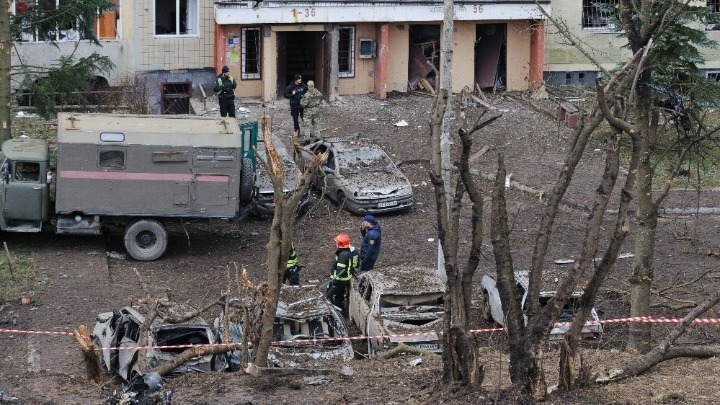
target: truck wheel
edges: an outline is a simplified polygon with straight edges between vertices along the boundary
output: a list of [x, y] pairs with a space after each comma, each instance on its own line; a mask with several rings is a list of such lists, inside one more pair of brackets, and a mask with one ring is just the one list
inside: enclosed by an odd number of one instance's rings
[[240, 203], [247, 203], [251, 201], [253, 196], [254, 181], [255, 177], [254, 167], [252, 159], [248, 158], [242, 158], [242, 165], [240, 187]]
[[141, 261], [152, 261], [158, 259], [165, 252], [168, 241], [168, 236], [165, 228], [162, 224], [155, 220], [138, 220], [131, 223], [126, 227], [124, 237], [124, 245], [130, 256], [136, 260]]

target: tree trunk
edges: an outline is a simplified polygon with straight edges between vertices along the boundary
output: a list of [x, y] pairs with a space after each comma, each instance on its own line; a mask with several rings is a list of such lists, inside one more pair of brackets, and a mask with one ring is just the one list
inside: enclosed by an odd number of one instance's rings
[[[652, 194], [654, 171], [652, 158], [653, 154], [652, 146], [655, 141], [656, 121], [651, 119], [651, 106], [652, 98], [646, 86], [641, 86], [637, 92], [634, 106], [637, 119], [636, 128], [640, 135], [637, 144], [639, 158], [637, 176], [637, 217], [638, 228], [635, 243], [635, 254], [630, 281], [630, 317], [645, 316], [650, 315], [650, 300], [653, 277], [653, 266], [658, 212], [658, 208], [654, 203]], [[627, 350], [637, 351], [641, 353], [647, 353], [650, 349], [651, 331], [652, 325], [648, 323], [631, 322], [629, 326], [629, 332]], [[647, 71], [641, 75], [644, 82], [651, 82], [651, 77]]]
[[12, 39], [10, 27], [11, 19], [11, 7], [15, 5], [12, 0], [1, 1], [3, 6], [0, 10], [0, 144], [11, 137], [11, 88], [10, 84]]

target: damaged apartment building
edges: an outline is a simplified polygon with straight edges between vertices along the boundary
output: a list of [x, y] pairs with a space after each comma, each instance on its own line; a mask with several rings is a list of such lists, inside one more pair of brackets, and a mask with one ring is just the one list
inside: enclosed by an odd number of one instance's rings
[[[124, 85], [134, 75], [141, 75], [148, 84], [148, 100], [153, 113], [189, 113], [189, 97], [203, 93], [210, 97], [213, 79], [222, 66], [227, 65], [238, 82], [236, 95], [270, 101], [279, 98], [295, 73], [302, 74], [305, 81], [313, 80], [330, 101], [342, 95], [375, 93], [381, 99], [391, 91], [405, 92], [418, 88], [431, 90], [435, 86], [434, 78], [438, 75], [443, 14], [441, 1], [347, 1], [339, 2], [152, 0], [146, 2], [115, 0], [116, 9], [99, 11], [95, 31], [101, 43], [99, 47], [84, 38], [70, 26], [58, 28], [57, 48], [40, 35], [24, 35], [16, 40], [12, 64], [40, 65], [75, 50], [75, 56], [86, 56], [93, 52], [110, 57], [117, 67], [110, 73], [96, 78], [95, 88]], [[455, 2], [453, 92], [459, 92], [464, 86], [510, 90], [524, 90], [542, 81], [545, 20], [534, 2], [528, 1]], [[57, 0], [14, 0], [10, 10], [21, 19], [23, 14]], [[19, 91], [20, 77], [15, 77], [13, 91]]]

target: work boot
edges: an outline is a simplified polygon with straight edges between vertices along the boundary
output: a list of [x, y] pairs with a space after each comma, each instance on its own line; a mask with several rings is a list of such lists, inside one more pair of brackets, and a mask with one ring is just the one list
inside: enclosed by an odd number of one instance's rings
[[299, 131], [294, 131], [293, 133], [293, 137], [294, 139], [298, 139], [299, 135]]

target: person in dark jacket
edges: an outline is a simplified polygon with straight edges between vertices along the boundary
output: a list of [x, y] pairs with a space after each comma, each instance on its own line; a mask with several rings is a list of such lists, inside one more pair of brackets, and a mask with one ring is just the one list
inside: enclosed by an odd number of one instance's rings
[[221, 117], [235, 117], [235, 107], [234, 103], [235, 95], [234, 91], [236, 88], [237, 84], [234, 78], [229, 75], [229, 69], [226, 65], [222, 67], [221, 74], [216, 77], [213, 89], [218, 98], [220, 109], [220, 113]]
[[327, 295], [328, 300], [334, 305], [339, 308], [344, 308], [345, 292], [356, 269], [358, 263], [357, 252], [351, 248], [349, 235], [344, 234], [339, 234], [334, 239], [337, 249], [335, 259], [331, 267], [330, 281], [328, 286]]
[[361, 246], [360, 257], [360, 271], [367, 271], [372, 270], [380, 252], [381, 242], [381, 228], [377, 221], [373, 215], [366, 215], [361, 220], [361, 233], [363, 238]]
[[302, 76], [299, 74], [295, 74], [293, 82], [288, 85], [285, 90], [284, 97], [290, 100], [291, 114], [293, 119], [294, 131], [294, 138], [299, 138], [300, 124], [299, 120], [303, 119], [303, 108], [300, 104], [301, 99], [308, 89], [306, 85], [302, 80]]
[[300, 285], [300, 278], [299, 274], [302, 266], [300, 266], [298, 260], [298, 256], [294, 246], [294, 242], [291, 242], [290, 252], [283, 278], [283, 283], [287, 283], [290, 285], [296, 286]]

